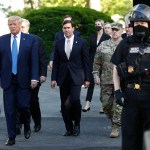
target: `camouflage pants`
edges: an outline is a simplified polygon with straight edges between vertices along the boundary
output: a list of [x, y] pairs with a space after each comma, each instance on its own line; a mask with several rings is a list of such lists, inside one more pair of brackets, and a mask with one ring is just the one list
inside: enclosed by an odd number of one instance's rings
[[121, 120], [120, 122], [121, 117], [122, 107], [116, 104], [115, 100], [114, 99], [114, 88], [113, 84], [109, 84], [107, 85], [101, 85], [101, 89], [100, 100], [102, 102], [102, 106], [105, 114], [106, 114], [109, 119], [111, 119], [113, 125], [115, 125], [120, 126], [121, 124]]

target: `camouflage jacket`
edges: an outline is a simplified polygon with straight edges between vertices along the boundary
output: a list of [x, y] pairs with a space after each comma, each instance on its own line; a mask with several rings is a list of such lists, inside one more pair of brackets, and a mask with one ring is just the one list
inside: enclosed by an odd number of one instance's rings
[[116, 48], [120, 41], [121, 40], [117, 41], [112, 41], [112, 39], [108, 39], [110, 40], [103, 41], [97, 48], [97, 49], [94, 60], [93, 67], [93, 75], [100, 76], [100, 84], [113, 84], [113, 64], [110, 62], [112, 55], [114, 52]]

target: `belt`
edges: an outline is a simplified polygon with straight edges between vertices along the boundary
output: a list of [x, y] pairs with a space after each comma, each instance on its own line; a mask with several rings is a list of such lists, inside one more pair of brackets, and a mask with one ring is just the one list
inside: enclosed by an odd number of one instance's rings
[[131, 84], [127, 84], [126, 88], [127, 87], [128, 88], [132, 88], [137, 90], [146, 89], [150, 89], [150, 84], [141, 84], [137, 83], [133, 83]]

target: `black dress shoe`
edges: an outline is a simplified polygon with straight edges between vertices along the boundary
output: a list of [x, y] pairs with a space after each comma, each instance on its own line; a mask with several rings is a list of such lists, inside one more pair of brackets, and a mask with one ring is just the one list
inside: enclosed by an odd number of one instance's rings
[[34, 132], [39, 132], [41, 128], [41, 125], [35, 125], [34, 128]]
[[15, 138], [10, 139], [12, 138], [8, 138], [5, 144], [7, 146], [11, 146], [15, 144]]
[[80, 133], [80, 126], [79, 125], [75, 125], [74, 128], [73, 132], [73, 136], [78, 136]]
[[24, 132], [24, 136], [27, 140], [28, 139], [30, 138], [31, 130], [26, 131]]
[[103, 114], [104, 114], [104, 111], [101, 111], [98, 113]]
[[73, 135], [73, 131], [67, 131], [62, 135], [65, 136], [69, 136]]
[[89, 108], [85, 109], [87, 108], [83, 108], [82, 111], [85, 112], [89, 111], [90, 110], [90, 106]]

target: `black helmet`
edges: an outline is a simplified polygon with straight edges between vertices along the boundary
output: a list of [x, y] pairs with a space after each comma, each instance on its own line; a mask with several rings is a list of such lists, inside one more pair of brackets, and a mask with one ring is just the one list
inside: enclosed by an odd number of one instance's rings
[[137, 4], [137, 6], [136, 4], [130, 12], [130, 20], [131, 22], [138, 21], [150, 22], [150, 7], [148, 5], [142, 4]]

